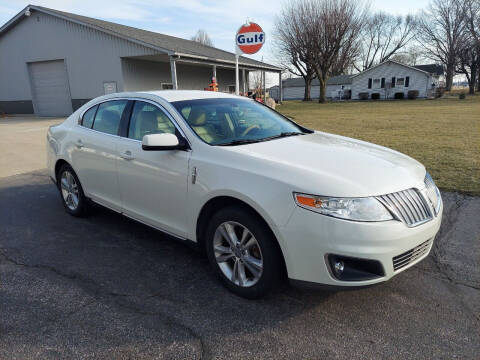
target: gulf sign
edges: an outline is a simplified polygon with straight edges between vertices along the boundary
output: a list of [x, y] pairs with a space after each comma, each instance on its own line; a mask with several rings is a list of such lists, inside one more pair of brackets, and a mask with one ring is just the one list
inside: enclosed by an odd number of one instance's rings
[[248, 54], [253, 54], [259, 51], [263, 45], [265, 41], [265, 34], [262, 29], [258, 24], [254, 23], [249, 23], [242, 26], [238, 31], [236, 35], [236, 45], [243, 53]]

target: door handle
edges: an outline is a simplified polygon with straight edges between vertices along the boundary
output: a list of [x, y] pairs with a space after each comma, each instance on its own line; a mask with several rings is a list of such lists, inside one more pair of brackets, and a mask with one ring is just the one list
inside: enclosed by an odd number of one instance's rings
[[79, 149], [80, 148], [84, 147], [84, 145], [81, 139], [78, 139], [76, 143], [76, 145]]
[[134, 157], [131, 152], [131, 151], [128, 150], [124, 152], [120, 154], [121, 155], [119, 156], [125, 160], [133, 160], [134, 158]]

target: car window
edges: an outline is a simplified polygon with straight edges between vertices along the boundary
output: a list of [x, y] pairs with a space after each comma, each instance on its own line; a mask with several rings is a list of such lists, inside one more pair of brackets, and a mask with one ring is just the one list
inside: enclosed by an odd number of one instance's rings
[[278, 137], [298, 135], [305, 133], [302, 129], [291, 121], [271, 109], [252, 100], [236, 98], [214, 98], [210, 99], [199, 99], [171, 102], [195, 133], [205, 142], [212, 145], [222, 145], [261, 141]]
[[85, 112], [83, 116], [81, 125], [88, 128], [91, 128], [92, 126], [96, 111], [98, 106], [96, 105]]
[[122, 115], [127, 103], [127, 100], [116, 100], [105, 102], [100, 104], [97, 111], [93, 125], [93, 129], [98, 131], [103, 132], [108, 134], [117, 135], [120, 122]]
[[144, 135], [162, 133], [168, 133], [175, 134], [175, 127], [166, 114], [160, 109], [158, 107], [146, 102], [136, 101], [134, 105], [132, 114], [129, 126], [128, 137], [137, 140], [142, 140]]

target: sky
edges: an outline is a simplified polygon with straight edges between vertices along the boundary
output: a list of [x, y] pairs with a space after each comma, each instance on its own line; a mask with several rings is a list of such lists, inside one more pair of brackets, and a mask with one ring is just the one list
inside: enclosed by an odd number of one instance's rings
[[[285, 0], [32, 0], [34, 5], [38, 5], [131, 26], [184, 38], [190, 38], [200, 29], [205, 29], [216, 47], [229, 51], [234, 51], [234, 40], [235, 34], [239, 27], [248, 20], [256, 22], [261, 26], [266, 34], [266, 43], [259, 52], [250, 57], [270, 63], [275, 63], [271, 40], [274, 28], [275, 17], [280, 11]], [[396, 14], [403, 14], [414, 13], [428, 5], [428, 0], [370, 0], [370, 8], [375, 11], [384, 11]], [[19, 0], [0, 0], [0, 21], [2, 25], [30, 3]]]

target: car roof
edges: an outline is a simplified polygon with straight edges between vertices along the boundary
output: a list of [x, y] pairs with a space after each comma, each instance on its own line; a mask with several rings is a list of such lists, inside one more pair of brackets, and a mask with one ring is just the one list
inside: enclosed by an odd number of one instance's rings
[[140, 96], [143, 94], [148, 94], [160, 97], [169, 102], [173, 102], [178, 101], [199, 99], [218, 98], [238, 98], [238, 96], [231, 94], [226, 93], [209, 91], [191, 90], [163, 90], [159, 91], [144, 91], [136, 93]]

